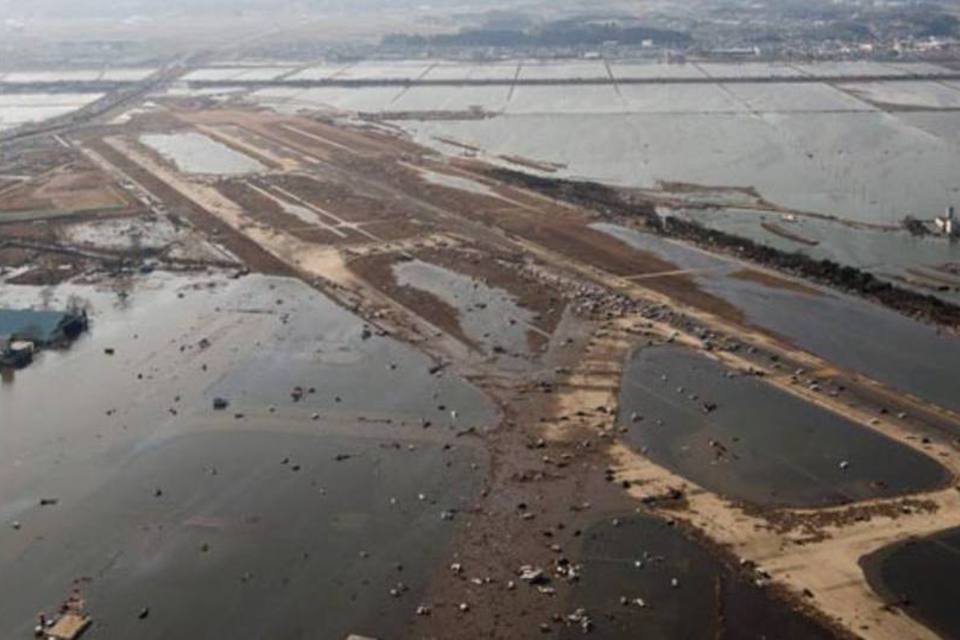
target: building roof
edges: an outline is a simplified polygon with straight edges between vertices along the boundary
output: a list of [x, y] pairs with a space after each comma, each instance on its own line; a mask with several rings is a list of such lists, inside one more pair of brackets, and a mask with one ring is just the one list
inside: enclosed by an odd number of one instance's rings
[[0, 309], [0, 342], [6, 342], [12, 339], [26, 340], [42, 344], [53, 342], [60, 338], [63, 326], [74, 317], [66, 312], [8, 309]]

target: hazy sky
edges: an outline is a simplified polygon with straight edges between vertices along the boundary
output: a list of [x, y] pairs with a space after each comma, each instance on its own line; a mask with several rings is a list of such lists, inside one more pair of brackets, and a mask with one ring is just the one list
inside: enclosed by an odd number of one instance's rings
[[331, 10], [340, 10], [351, 7], [362, 8], [384, 7], [394, 8], [427, 6], [477, 8], [510, 4], [496, 0], [272, 0], [0, 0], [0, 18], [19, 17], [116, 17], [168, 15], [185, 12], [224, 13], [228, 14], [255, 10], [303, 12]]

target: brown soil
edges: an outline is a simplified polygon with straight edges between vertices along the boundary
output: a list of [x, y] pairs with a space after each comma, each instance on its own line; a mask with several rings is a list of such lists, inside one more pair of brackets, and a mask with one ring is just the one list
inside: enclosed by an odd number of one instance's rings
[[41, 177], [21, 183], [0, 195], [0, 211], [61, 210], [114, 209], [128, 207], [130, 203], [110, 180], [100, 172], [88, 166], [79, 165], [74, 162]]
[[185, 198], [149, 172], [130, 162], [110, 146], [98, 140], [92, 140], [87, 143], [94, 150], [116, 166], [120, 167], [136, 181], [165, 202], [170, 209], [188, 220], [197, 227], [204, 230], [215, 240], [236, 256], [252, 270], [277, 275], [294, 275], [294, 269], [268, 252], [247, 237], [234, 233], [232, 229], [218, 218]]
[[[518, 305], [537, 314], [536, 327], [547, 333], [553, 333], [564, 313], [566, 302], [561, 291], [547, 285], [541, 280], [525, 274], [522, 270], [526, 262], [523, 255], [509, 255], [476, 246], [469, 249], [426, 249], [417, 253], [418, 258], [481, 280], [494, 287], [505, 290], [517, 298]], [[544, 345], [545, 339], [539, 334], [534, 334], [537, 348]]]

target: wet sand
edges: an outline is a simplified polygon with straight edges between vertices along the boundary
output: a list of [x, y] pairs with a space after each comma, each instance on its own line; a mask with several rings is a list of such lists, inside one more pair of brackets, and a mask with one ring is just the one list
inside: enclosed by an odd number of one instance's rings
[[818, 506], [913, 493], [939, 487], [949, 480], [949, 473], [934, 460], [841, 417], [785, 393], [752, 376], [732, 373], [711, 359], [680, 347], [645, 347], [634, 354], [625, 371], [620, 394], [619, 423], [628, 429], [627, 442], [655, 461], [713, 491], [732, 498], [765, 505]]

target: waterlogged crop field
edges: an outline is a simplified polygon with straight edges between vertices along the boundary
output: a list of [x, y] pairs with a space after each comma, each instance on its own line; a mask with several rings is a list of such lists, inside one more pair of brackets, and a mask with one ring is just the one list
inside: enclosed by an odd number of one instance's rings
[[0, 95], [0, 130], [8, 129], [25, 124], [39, 122], [75, 111], [101, 98], [104, 94], [94, 93], [67, 94], [63, 93], [52, 94], [36, 93], [17, 93], [13, 94]]

